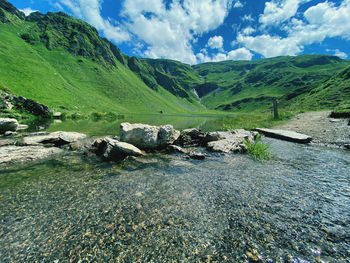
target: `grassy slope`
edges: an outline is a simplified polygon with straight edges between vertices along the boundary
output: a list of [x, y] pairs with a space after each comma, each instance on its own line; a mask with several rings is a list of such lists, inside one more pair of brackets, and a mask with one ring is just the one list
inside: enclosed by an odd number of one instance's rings
[[116, 67], [107, 67], [95, 62], [91, 59], [72, 55], [61, 47], [49, 50], [40, 42], [30, 45], [19, 36], [34, 29], [37, 23], [24, 21], [7, 14], [13, 25], [0, 24], [0, 84], [8, 87], [15, 93], [38, 101], [56, 109], [62, 106], [72, 111], [78, 111], [85, 113], [94, 111], [141, 112], [166, 112], [177, 113], [201, 110], [199, 104], [192, 104], [184, 99], [176, 97], [161, 87], [156, 93], [148, 87], [126, 66], [115, 60]]
[[[255, 61], [228, 61], [216, 63], [207, 63], [194, 66], [194, 70], [200, 75], [209, 83], [214, 83], [218, 85], [215, 90], [211, 90], [202, 98], [202, 102], [210, 108], [214, 108], [235, 111], [242, 111], [249, 112], [269, 108], [273, 97], [281, 98], [282, 104], [286, 106], [297, 101], [290, 99], [297, 97], [301, 94], [309, 94], [310, 91], [320, 86], [333, 75], [350, 64], [349, 61], [339, 59], [335, 57], [319, 55], [304, 55], [295, 57], [280, 57]], [[329, 103], [329, 107], [335, 106], [338, 102], [334, 100]], [[309, 107], [308, 103], [298, 104], [305, 108]], [[315, 105], [316, 103], [310, 101], [308, 102]], [[323, 104], [318, 104], [321, 108]], [[332, 89], [338, 89], [333, 86]]]

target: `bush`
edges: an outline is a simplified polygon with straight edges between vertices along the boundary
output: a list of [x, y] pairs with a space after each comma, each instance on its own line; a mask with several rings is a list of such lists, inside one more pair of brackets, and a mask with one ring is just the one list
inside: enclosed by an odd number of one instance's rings
[[7, 93], [12, 93], [10, 89], [7, 87], [1, 84], [0, 85], [0, 91], [3, 91]]
[[105, 113], [99, 112], [93, 112], [91, 115], [92, 119], [95, 120], [101, 120], [103, 118], [104, 114]]
[[243, 143], [247, 146], [247, 150], [249, 154], [253, 156], [254, 159], [260, 161], [269, 160], [271, 156], [271, 154], [269, 150], [270, 147], [268, 145], [261, 143], [261, 137], [263, 137], [259, 134], [254, 142], [252, 142], [247, 140]]

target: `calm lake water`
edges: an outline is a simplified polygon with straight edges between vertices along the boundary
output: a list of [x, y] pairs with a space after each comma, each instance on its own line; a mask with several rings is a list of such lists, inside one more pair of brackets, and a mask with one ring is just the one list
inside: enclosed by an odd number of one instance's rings
[[121, 164], [105, 163], [73, 153], [60, 159], [0, 169], [0, 262], [322, 262], [350, 262], [350, 155], [349, 151], [301, 145], [269, 139], [263, 139], [269, 144], [274, 155], [272, 159], [265, 163], [256, 162], [246, 155], [235, 155], [229, 156], [212, 154], [203, 161], [187, 160], [183, 155], [169, 155], [151, 154], [141, 159], [125, 161]]
[[123, 117], [113, 120], [93, 120], [89, 119], [79, 120], [66, 120], [61, 123], [54, 123], [49, 127], [48, 131], [56, 131], [60, 130], [81, 132], [93, 136], [119, 135], [119, 131], [120, 123], [124, 122], [137, 123], [146, 123], [152, 125], [162, 125], [169, 124], [173, 125], [175, 129], [182, 130], [188, 128], [199, 128], [205, 131], [212, 131], [221, 130], [225, 123], [235, 124], [235, 118], [231, 115], [174, 115], [156, 114], [152, 115], [148, 114], [143, 115], [141, 114], [136, 114], [132, 115], [123, 115]]

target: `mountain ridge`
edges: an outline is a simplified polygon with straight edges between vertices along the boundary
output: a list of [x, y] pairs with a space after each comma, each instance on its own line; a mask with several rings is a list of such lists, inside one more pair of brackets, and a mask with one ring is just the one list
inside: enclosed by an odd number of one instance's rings
[[[346, 75], [350, 61], [327, 55], [306, 55], [277, 57], [251, 61], [228, 61], [204, 63], [191, 66], [178, 61], [163, 59], [137, 58], [123, 54], [113, 43], [99, 36], [97, 30], [87, 23], [62, 12], [42, 14], [36, 11], [27, 17], [8, 2], [3, 0], [0, 3], [0, 34], [3, 39], [0, 43], [0, 67], [10, 67], [6, 71], [7, 75], [0, 72], [0, 84], [7, 86], [14, 91], [30, 98], [42, 100], [55, 108], [63, 107], [75, 110], [89, 111], [89, 107], [93, 110], [109, 111], [108, 109], [126, 112], [200, 112], [204, 110], [202, 104], [209, 109], [223, 111], [244, 112], [265, 111], [269, 110], [273, 98], [278, 97], [281, 107], [292, 110], [298, 109], [307, 110], [331, 108], [339, 105], [350, 103], [348, 80], [342, 78], [341, 72]], [[49, 97], [56, 92], [61, 95], [61, 99]], [[104, 105], [100, 107], [94, 104], [94, 100], [100, 100]], [[56, 80], [51, 76], [44, 75], [49, 72], [60, 79]], [[47, 80], [47, 89], [39, 80]], [[32, 62], [39, 61], [38, 67], [33, 67]], [[21, 79], [17, 73], [25, 73]], [[20, 60], [23, 66], [17, 65]], [[27, 88], [21, 87], [28, 84]]]

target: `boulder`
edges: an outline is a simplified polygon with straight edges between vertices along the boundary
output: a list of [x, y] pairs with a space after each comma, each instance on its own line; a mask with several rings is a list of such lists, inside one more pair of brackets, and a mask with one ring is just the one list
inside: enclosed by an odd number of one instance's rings
[[40, 116], [44, 118], [51, 118], [52, 112], [53, 111], [46, 106], [47, 105], [41, 104], [33, 100], [20, 96], [17, 97], [14, 97], [13, 101], [14, 101], [17, 107], [20, 107], [30, 112], [35, 115]]
[[55, 155], [60, 154], [64, 152], [62, 149], [52, 147], [34, 146], [23, 147], [15, 146], [5, 146], [0, 148], [0, 166], [5, 165], [11, 163], [20, 163], [39, 160], [51, 157]]
[[208, 151], [223, 153], [244, 153], [247, 151], [247, 147], [244, 143], [245, 140], [252, 141], [254, 141], [258, 133], [257, 132], [247, 131], [242, 129], [238, 129], [238, 130], [229, 131], [225, 132], [217, 132], [218, 134], [221, 138], [220, 140], [208, 142], [206, 147]]
[[179, 136], [180, 132], [176, 131], [171, 125], [159, 126], [154, 126], [143, 124], [139, 124], [121, 123], [120, 128], [120, 139], [122, 142], [126, 142], [136, 146], [141, 149], [155, 149], [164, 148], [169, 145], [173, 143]]
[[255, 130], [265, 135], [266, 136], [278, 139], [294, 142], [299, 143], [309, 143], [312, 141], [312, 137], [307, 135], [301, 134], [293, 131], [283, 130], [279, 130], [260, 128], [258, 128]]
[[176, 140], [175, 144], [183, 146], [200, 146], [205, 143], [205, 140], [206, 134], [199, 129], [195, 128], [191, 128], [193, 129], [186, 129], [181, 132], [180, 137]]
[[187, 150], [180, 147], [181, 146], [174, 145], [170, 145], [166, 148], [166, 152], [169, 153], [178, 153], [187, 154], [188, 152]]
[[8, 131], [16, 131], [19, 125], [17, 120], [12, 118], [0, 118], [0, 133], [4, 133]]
[[27, 136], [23, 137], [19, 144], [28, 146], [29, 145], [34, 145], [51, 144], [57, 147], [72, 143], [85, 138], [88, 137], [84, 134], [83, 134], [75, 132], [68, 132], [56, 131], [58, 132], [49, 133], [43, 132], [28, 134]]
[[98, 146], [97, 153], [104, 161], [119, 161], [124, 159], [128, 156], [135, 156], [135, 157], [144, 155], [141, 151], [141, 150], [134, 146], [128, 143], [122, 142], [107, 137], [102, 140], [103, 141], [97, 142]]

